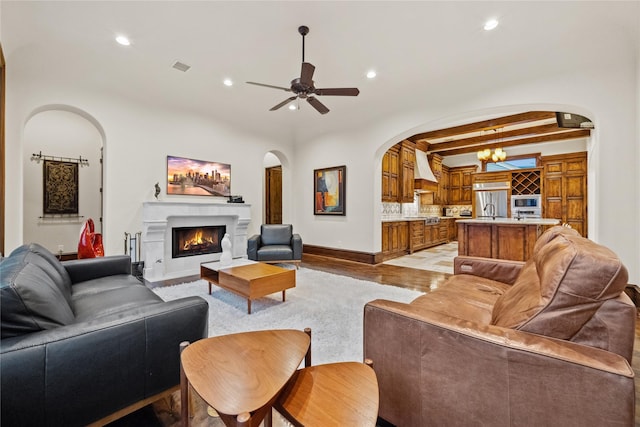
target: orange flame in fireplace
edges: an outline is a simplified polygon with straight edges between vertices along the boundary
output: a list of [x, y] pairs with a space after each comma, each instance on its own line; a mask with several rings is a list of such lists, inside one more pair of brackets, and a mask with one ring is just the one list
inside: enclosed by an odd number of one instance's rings
[[202, 245], [206, 243], [210, 244], [215, 243], [211, 237], [203, 237], [203, 233], [202, 229], [197, 229], [194, 233], [193, 237], [189, 239], [185, 239], [185, 242], [183, 246], [183, 250], [188, 250], [192, 247]]

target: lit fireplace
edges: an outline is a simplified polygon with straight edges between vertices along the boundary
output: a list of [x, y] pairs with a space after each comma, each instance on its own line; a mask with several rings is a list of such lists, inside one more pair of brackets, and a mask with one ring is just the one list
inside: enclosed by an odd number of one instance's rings
[[172, 228], [172, 258], [176, 258], [216, 253], [222, 252], [221, 241], [226, 231], [226, 226], [222, 225], [218, 226], [177, 227]]

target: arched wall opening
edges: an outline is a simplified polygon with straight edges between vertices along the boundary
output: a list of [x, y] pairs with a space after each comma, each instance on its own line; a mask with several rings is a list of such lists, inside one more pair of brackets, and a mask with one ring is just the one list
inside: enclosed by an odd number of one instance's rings
[[[23, 236], [24, 242], [38, 242], [54, 253], [73, 253], [77, 251], [78, 236], [83, 223], [89, 218], [93, 219], [97, 232], [104, 232], [102, 225], [103, 200], [102, 191], [103, 173], [102, 162], [104, 142], [104, 131], [97, 121], [89, 114], [72, 106], [62, 105], [48, 105], [37, 108], [29, 115], [24, 124], [23, 139]], [[77, 163], [77, 214], [45, 215], [45, 178], [44, 159], [64, 161], [81, 158], [87, 162]], [[57, 181], [49, 179], [50, 185]]]
[[[381, 249], [381, 237], [380, 228], [384, 210], [381, 205], [382, 169], [382, 158], [388, 149], [399, 142], [416, 134], [455, 126], [484, 120], [498, 116], [515, 114], [530, 111], [565, 111], [581, 115], [591, 119], [595, 127], [583, 145], [587, 150], [588, 173], [587, 183], [588, 195], [588, 236], [597, 241], [598, 229], [596, 220], [599, 214], [597, 177], [595, 172], [598, 167], [599, 152], [598, 135], [598, 118], [596, 114], [584, 108], [575, 105], [561, 104], [523, 104], [521, 105], [509, 105], [463, 112], [442, 117], [422, 124], [407, 130], [386, 141], [374, 153], [374, 168], [373, 191], [375, 195], [373, 209], [374, 215], [373, 228], [374, 244], [376, 248]], [[468, 160], [472, 161], [474, 156], [470, 155]], [[573, 146], [570, 140], [566, 146]]]

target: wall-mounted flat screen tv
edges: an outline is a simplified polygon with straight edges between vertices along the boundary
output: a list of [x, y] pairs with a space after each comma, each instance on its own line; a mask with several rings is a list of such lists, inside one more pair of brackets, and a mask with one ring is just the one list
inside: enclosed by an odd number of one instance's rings
[[216, 162], [198, 160], [173, 156], [167, 156], [167, 194], [174, 195], [187, 195], [228, 197], [231, 193], [231, 166], [228, 164]]

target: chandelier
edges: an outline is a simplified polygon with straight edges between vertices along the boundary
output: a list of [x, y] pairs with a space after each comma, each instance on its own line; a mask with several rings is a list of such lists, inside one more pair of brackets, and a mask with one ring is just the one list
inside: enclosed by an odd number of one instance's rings
[[484, 161], [488, 161], [490, 159], [494, 161], [494, 162], [503, 161], [506, 159], [506, 152], [501, 148], [496, 148], [492, 154], [490, 149], [488, 147], [487, 149], [481, 150], [477, 152], [477, 156], [478, 160]]
[[[493, 154], [491, 153], [491, 149], [487, 148], [477, 152], [477, 156], [478, 160], [484, 161], [488, 161], [490, 158], [493, 162], [504, 161], [506, 158], [506, 152], [501, 148], [495, 148]], [[497, 136], [498, 134], [498, 129], [493, 129]], [[500, 142], [500, 138], [498, 135], [497, 141]], [[504, 129], [501, 130], [504, 132]]]

